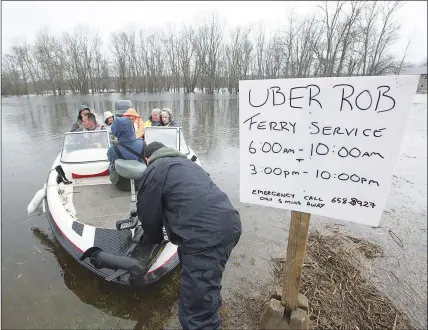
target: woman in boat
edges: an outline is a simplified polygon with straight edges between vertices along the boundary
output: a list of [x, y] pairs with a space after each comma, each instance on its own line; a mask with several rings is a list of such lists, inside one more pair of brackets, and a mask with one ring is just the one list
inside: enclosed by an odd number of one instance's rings
[[153, 109], [151, 115], [148, 120], [144, 123], [144, 127], [151, 126], [162, 126], [161, 119], [161, 110], [157, 108], [155, 109]]
[[[115, 159], [133, 160], [137, 160], [144, 163], [145, 162], [143, 154], [144, 151], [145, 141], [141, 139], [137, 139], [135, 136], [135, 131], [131, 122], [129, 119], [120, 117], [113, 121], [111, 128], [112, 134], [117, 137], [118, 143], [111, 145], [107, 152], [107, 156], [110, 163], [110, 180], [119, 190], [130, 191], [131, 189], [130, 184], [130, 180], [122, 177], [116, 172], [114, 165]], [[137, 187], [139, 186], [139, 180], [134, 180]]]
[[161, 112], [162, 127], [163, 126], [177, 127], [178, 125], [178, 123], [174, 120], [173, 119], [173, 115], [172, 111], [168, 108], [163, 108]]
[[114, 120], [114, 116], [111, 111], [107, 111], [105, 112], [104, 113], [104, 121], [106, 129], [107, 130], [110, 132], [111, 132], [111, 126]]
[[135, 130], [135, 134], [136, 138], [143, 138], [144, 136], [144, 124], [141, 118], [138, 114], [134, 108], [129, 108], [124, 114], [123, 116], [129, 119], [133, 125]]
[[83, 117], [81, 117], [85, 114], [90, 112], [90, 110], [88, 106], [86, 105], [81, 105], [80, 108], [77, 119], [73, 124], [71, 130], [72, 133], [82, 127]]

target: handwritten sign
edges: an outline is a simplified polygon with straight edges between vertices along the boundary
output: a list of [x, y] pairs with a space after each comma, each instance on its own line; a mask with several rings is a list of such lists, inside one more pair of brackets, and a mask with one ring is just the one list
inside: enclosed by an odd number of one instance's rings
[[353, 77], [302, 79], [258, 80], [239, 81], [240, 158], [240, 198], [241, 202], [287, 209], [325, 216], [373, 226], [378, 226], [386, 197], [389, 189], [395, 162], [400, 152], [400, 145], [409, 111], [415, 94], [419, 76], [379, 76], [375, 77]]

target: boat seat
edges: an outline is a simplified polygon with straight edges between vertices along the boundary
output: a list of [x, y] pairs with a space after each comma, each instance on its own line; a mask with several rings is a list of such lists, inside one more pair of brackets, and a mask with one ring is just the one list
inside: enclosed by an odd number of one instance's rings
[[147, 166], [143, 163], [140, 162], [136, 160], [129, 160], [117, 159], [114, 164], [116, 170], [119, 175], [125, 178], [133, 180], [140, 179]]

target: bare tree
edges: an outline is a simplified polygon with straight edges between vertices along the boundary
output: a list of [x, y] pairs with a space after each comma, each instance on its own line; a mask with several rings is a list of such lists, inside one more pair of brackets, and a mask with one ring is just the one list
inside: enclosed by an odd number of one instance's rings
[[9, 54], [3, 55], [2, 66], [3, 64], [2, 76], [3, 80], [9, 91], [12, 94], [20, 96], [22, 94], [22, 90], [20, 84], [20, 74], [18, 64], [16, 58]]
[[183, 86], [186, 93], [193, 92], [192, 85], [192, 74], [191, 67], [194, 51], [192, 44], [192, 30], [188, 29], [187, 27], [183, 27], [180, 34], [180, 42], [178, 46], [178, 53], [179, 63], [183, 80]]
[[264, 61], [265, 51], [265, 30], [264, 26], [260, 24], [258, 28], [258, 32], [256, 41], [255, 52], [255, 58], [256, 62], [255, 65], [255, 69], [257, 73], [257, 79], [262, 79], [265, 75]]
[[112, 50], [113, 54], [119, 81], [119, 86], [117, 89], [119, 92], [126, 93], [127, 89], [127, 84], [126, 77], [128, 70], [128, 53], [129, 49], [128, 44], [128, 38], [125, 32], [118, 33], [112, 33]]
[[146, 92], [178, 91], [193, 92], [196, 87], [210, 94], [224, 86], [231, 92], [237, 92], [240, 79], [270, 79], [300, 77], [370, 75], [381, 75], [399, 73], [403, 67], [412, 64], [406, 63], [406, 55], [410, 45], [409, 41], [403, 55], [398, 58], [390, 52], [392, 45], [398, 40], [400, 27], [394, 20], [394, 14], [402, 6], [400, 1], [340, 1], [323, 1], [316, 7], [318, 11], [309, 17], [297, 15], [294, 11], [290, 12], [282, 27], [268, 35], [262, 23], [257, 27], [254, 37], [250, 40], [251, 28], [237, 27], [232, 31], [225, 31], [221, 19], [215, 15], [205, 17], [179, 29], [172, 28], [149, 31], [130, 29], [112, 33], [110, 43], [111, 55], [102, 53], [103, 41], [99, 33], [84, 26], [79, 26], [59, 37], [49, 33], [47, 29], [40, 30], [34, 43], [16, 42], [3, 58], [2, 69], [2, 92], [17, 95], [34, 93], [43, 94], [49, 91], [55, 95], [69, 92], [84, 94], [111, 91], [139, 93]]
[[170, 28], [165, 35], [164, 38], [165, 49], [168, 60], [168, 68], [170, 72], [169, 81], [169, 85], [168, 83], [167, 87], [168, 92], [172, 88], [174, 92], [179, 91], [180, 85], [180, 75], [178, 55], [178, 46], [179, 42], [174, 28]]
[[252, 47], [249, 46], [250, 42], [249, 38], [250, 28], [244, 28], [238, 27], [231, 31], [230, 35], [229, 40], [225, 48], [225, 55], [227, 63], [228, 73], [228, 88], [229, 92], [238, 91], [239, 83], [239, 79], [242, 77], [246, 77], [249, 71], [250, 67], [250, 63], [251, 57]]
[[368, 67], [368, 71], [364, 74], [371, 75], [382, 74], [383, 71], [391, 67], [394, 59], [387, 52], [389, 46], [398, 39], [398, 31], [401, 27], [393, 21], [393, 15], [397, 9], [401, 7], [401, 1], [395, 1], [391, 2], [384, 2], [381, 11], [382, 18], [381, 19], [381, 30], [372, 36], [372, 40], [374, 40], [373, 49], [370, 59], [370, 63]]

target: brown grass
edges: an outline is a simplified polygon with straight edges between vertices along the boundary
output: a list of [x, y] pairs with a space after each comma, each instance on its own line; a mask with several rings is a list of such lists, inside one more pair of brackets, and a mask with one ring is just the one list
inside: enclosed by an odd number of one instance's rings
[[[390, 300], [371, 283], [362, 272], [368, 265], [368, 260], [382, 255], [382, 250], [377, 245], [347, 236], [346, 237], [335, 234], [323, 236], [316, 232], [309, 235], [305, 260], [302, 275], [300, 292], [308, 298], [310, 311], [311, 329], [341, 329], [345, 330], [358, 329], [413, 329], [407, 316], [396, 309]], [[278, 259], [274, 261], [275, 284], [282, 283], [283, 270], [285, 263], [285, 259]]]

